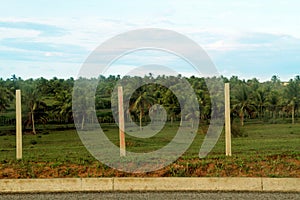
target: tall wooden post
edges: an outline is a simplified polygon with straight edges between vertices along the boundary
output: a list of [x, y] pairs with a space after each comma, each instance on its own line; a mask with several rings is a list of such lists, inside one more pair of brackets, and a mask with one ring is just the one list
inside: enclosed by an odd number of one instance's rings
[[126, 156], [125, 136], [124, 129], [125, 131], [124, 116], [123, 99], [123, 90], [122, 86], [119, 86], [118, 89], [118, 101], [119, 119], [119, 130], [120, 148], [120, 156]]
[[16, 90], [16, 159], [22, 159], [22, 118], [21, 101], [21, 92], [20, 90]]
[[225, 83], [225, 133], [226, 151], [226, 156], [230, 156], [232, 155], [231, 150], [231, 128], [230, 111], [230, 87], [229, 83]]

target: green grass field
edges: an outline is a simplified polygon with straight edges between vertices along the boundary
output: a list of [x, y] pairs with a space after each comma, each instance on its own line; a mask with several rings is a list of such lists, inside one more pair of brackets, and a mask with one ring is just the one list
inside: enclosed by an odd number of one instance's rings
[[[55, 125], [39, 126], [40, 132], [36, 135], [23, 135], [23, 159], [20, 161], [15, 159], [15, 136], [11, 134], [14, 127], [0, 127], [1, 136], [0, 137], [0, 178], [49, 178], [82, 177], [146, 176], [151, 177], [163, 176], [214, 177], [236, 176], [261, 177], [299, 177], [300, 171], [300, 124], [291, 125], [289, 124], [248, 124], [243, 127], [244, 137], [232, 138], [232, 157], [225, 157], [224, 132], [220, 137], [216, 145], [207, 157], [203, 159], [198, 158], [199, 150], [205, 136], [203, 132], [208, 127], [204, 126], [200, 126], [194, 141], [188, 150], [175, 162], [159, 170], [152, 172], [140, 174], [136, 173], [130, 174], [113, 169], [98, 161], [89, 153], [83, 145], [75, 129], [70, 129], [71, 125]], [[149, 152], [160, 148], [167, 144], [174, 136], [178, 128], [178, 124], [173, 125], [167, 124], [161, 132], [151, 138], [145, 139], [131, 137], [127, 135], [126, 140], [127, 150], [135, 152]], [[118, 146], [119, 141], [118, 136], [118, 128], [113, 124], [103, 124], [102, 127], [108, 138]]]
[[[291, 125], [289, 124], [251, 124], [243, 127], [246, 136], [234, 138], [232, 138], [232, 154], [235, 156], [267, 155], [280, 154], [300, 154], [300, 124]], [[37, 161], [64, 161], [75, 162], [82, 160], [95, 160], [85, 148], [82, 144], [77, 134], [76, 130], [68, 129], [70, 130], [57, 130], [43, 131], [36, 135], [23, 135], [23, 156], [24, 160]], [[147, 152], [159, 149], [170, 142], [177, 130], [178, 126], [168, 124], [160, 133], [148, 139], [136, 138], [130, 136], [126, 136], [127, 151], [140, 152]], [[4, 135], [0, 137], [0, 160], [15, 160], [15, 135]], [[205, 135], [203, 133], [201, 126], [195, 139], [187, 152], [182, 157], [188, 159], [197, 157]], [[115, 125], [105, 124], [102, 127], [109, 139], [118, 146], [118, 130]], [[225, 143], [224, 138], [224, 134], [222, 134], [213, 150], [210, 152], [209, 156], [220, 156], [224, 155]], [[5, 134], [5, 127], [1, 127], [1, 132]]]

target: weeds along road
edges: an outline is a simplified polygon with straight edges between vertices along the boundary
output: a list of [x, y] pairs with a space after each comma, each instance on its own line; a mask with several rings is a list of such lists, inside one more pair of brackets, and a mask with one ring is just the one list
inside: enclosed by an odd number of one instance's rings
[[107, 200], [112, 199], [132, 199], [136, 200], [145, 199], [176, 199], [180, 200], [193, 199], [193, 200], [198, 199], [222, 200], [231, 199], [236, 199], [251, 200], [255, 199], [274, 200], [300, 199], [300, 193], [281, 193], [277, 192], [273, 193], [257, 192], [102, 192], [98, 193], [45, 193], [33, 194], [35, 193], [27, 194], [0, 194], [0, 199], [11, 200], [15, 200], [19, 199], [26, 200], [33, 200], [31, 199], [40, 200], [53, 200], [57, 199], [62, 200], [84, 199], [86, 200], [103, 199]]

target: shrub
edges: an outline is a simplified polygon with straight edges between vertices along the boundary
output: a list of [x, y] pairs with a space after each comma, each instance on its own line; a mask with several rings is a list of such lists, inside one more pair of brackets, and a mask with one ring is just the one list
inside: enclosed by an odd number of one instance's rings
[[34, 145], [38, 143], [37, 142], [36, 140], [32, 140], [31, 139], [30, 144]]
[[241, 127], [241, 125], [237, 124], [232, 124], [231, 131], [232, 136], [235, 137], [246, 137], [249, 135], [245, 134], [245, 132]]

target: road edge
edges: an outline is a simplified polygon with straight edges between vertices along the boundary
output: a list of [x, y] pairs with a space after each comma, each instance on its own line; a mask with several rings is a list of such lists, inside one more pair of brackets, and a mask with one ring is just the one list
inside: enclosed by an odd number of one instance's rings
[[42, 179], [0, 179], [0, 193], [20, 193], [43, 192], [105, 192], [122, 191], [126, 192], [131, 191], [242, 191], [265, 192], [300, 192], [300, 178], [259, 178], [229, 177], [223, 178], [205, 177], [201, 178], [193, 177], [181, 177], [135, 178], [128, 177], [124, 178], [114, 177], [116, 178], [64, 178]]

